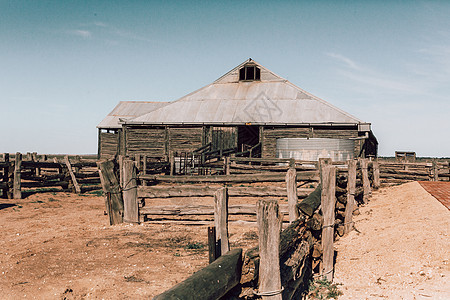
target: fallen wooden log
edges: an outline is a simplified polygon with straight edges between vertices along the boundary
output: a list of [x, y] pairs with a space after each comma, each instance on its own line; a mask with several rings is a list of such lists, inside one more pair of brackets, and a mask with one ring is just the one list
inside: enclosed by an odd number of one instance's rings
[[206, 267], [195, 273], [182, 282], [161, 294], [153, 298], [154, 300], [185, 299], [219, 299], [225, 295], [240, 282], [242, 265], [242, 249], [238, 248], [230, 251], [223, 255]]

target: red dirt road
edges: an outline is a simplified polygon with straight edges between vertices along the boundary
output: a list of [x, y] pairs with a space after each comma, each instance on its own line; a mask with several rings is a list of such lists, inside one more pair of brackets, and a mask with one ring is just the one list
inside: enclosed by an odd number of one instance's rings
[[419, 181], [420, 185], [429, 193], [439, 201], [450, 210], [450, 182], [437, 182], [423, 181]]

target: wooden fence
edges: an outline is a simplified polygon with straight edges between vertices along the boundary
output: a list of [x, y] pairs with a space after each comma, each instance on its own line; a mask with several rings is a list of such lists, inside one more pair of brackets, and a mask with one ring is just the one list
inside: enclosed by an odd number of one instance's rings
[[[260, 234], [260, 246], [246, 252], [242, 261], [243, 265], [241, 274], [238, 279], [233, 277], [233, 286], [227, 285], [226, 289], [210, 291], [206, 293], [224, 294], [241, 281], [241, 295], [260, 295], [264, 298], [271, 293], [277, 293], [285, 299], [294, 299], [305, 290], [308, 280], [314, 272], [332, 280], [333, 273], [332, 256], [333, 242], [336, 235], [342, 235], [353, 229], [352, 214], [359, 204], [367, 203], [372, 188], [378, 188], [379, 182], [377, 164], [365, 160], [335, 163], [325, 160], [320, 164], [316, 162], [276, 161], [269, 162], [258, 159], [251, 160], [251, 169], [262, 173], [253, 173], [207, 176], [177, 176], [140, 174], [135, 162], [122, 158], [120, 163], [105, 161], [98, 163], [104, 185], [104, 190], [108, 196], [107, 205], [111, 224], [126, 222], [139, 222], [154, 216], [166, 216], [171, 215], [186, 216], [190, 215], [211, 216], [215, 226], [215, 240], [220, 246], [220, 253], [228, 253], [228, 218], [234, 214], [256, 216]], [[214, 206], [172, 206], [167, 205], [163, 207], [147, 206], [144, 200], [154, 198], [191, 197], [206, 197], [214, 197]], [[213, 282], [218, 274], [200, 271], [196, 276], [206, 276], [199, 279], [190, 279], [161, 295], [156, 299], [168, 299], [183, 290], [190, 291], [195, 290], [188, 282]], [[248, 196], [261, 198], [257, 205], [229, 205], [228, 197], [246, 197]], [[290, 225], [280, 233], [279, 225], [266, 225], [269, 219], [281, 223], [284, 215], [288, 218]], [[239, 186], [239, 184], [268, 182], [279, 183], [284, 186]], [[280, 273], [280, 281], [265, 283], [264, 274], [273, 274]], [[265, 265], [273, 267], [274, 257], [279, 257], [279, 271], [261, 269]], [[227, 163], [231, 174], [233, 168], [243, 170], [243, 166], [232, 166], [233, 159], [229, 162], [224, 162], [224, 174], [228, 168]], [[286, 204], [280, 206], [276, 200], [264, 200], [271, 196], [288, 198]], [[203, 292], [190, 297], [200, 296], [206, 299], [210, 299]], [[281, 246], [273, 248], [273, 241]], [[119, 165], [121, 172], [114, 171]], [[218, 247], [209, 247], [216, 252]], [[305, 182], [312, 186], [304, 187]], [[268, 259], [271, 263], [262, 263]], [[280, 250], [273, 254], [275, 248]], [[270, 237], [265, 234], [276, 235]], [[204, 291], [203, 287], [198, 289]]]
[[95, 158], [86, 159], [79, 156], [73, 156], [39, 155], [35, 152], [24, 155], [17, 153], [15, 155], [3, 154], [0, 160], [0, 188], [2, 191], [2, 197], [18, 199], [22, 198], [23, 194], [32, 193], [42, 189], [55, 188], [80, 193], [92, 190], [101, 189], [99, 174], [96, 165]]

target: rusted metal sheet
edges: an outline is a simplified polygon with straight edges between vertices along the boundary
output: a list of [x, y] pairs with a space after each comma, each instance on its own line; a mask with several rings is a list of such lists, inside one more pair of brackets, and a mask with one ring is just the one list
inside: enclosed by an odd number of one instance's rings
[[323, 100], [303, 90], [253, 61], [261, 70], [261, 80], [247, 81], [239, 81], [239, 70], [248, 60], [214, 82], [163, 107], [129, 120], [126, 124], [218, 124], [237, 125], [249, 123], [256, 125], [288, 125], [311, 124], [338, 125], [356, 125], [364, 122]]
[[100, 123], [96, 128], [109, 129], [122, 128], [121, 120], [129, 119], [145, 114], [157, 109], [165, 106], [169, 104], [169, 102], [160, 102], [138, 101], [121, 101]]

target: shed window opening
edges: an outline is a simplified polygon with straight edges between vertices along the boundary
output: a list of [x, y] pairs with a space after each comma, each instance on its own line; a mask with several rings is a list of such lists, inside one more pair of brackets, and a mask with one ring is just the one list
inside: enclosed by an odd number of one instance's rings
[[252, 80], [260, 80], [260, 68], [259, 68], [255, 66], [244, 66], [244, 67], [240, 69], [239, 75], [239, 79], [240, 81], [245, 80], [251, 81]]

